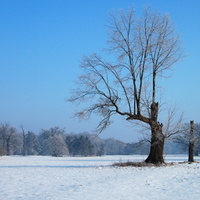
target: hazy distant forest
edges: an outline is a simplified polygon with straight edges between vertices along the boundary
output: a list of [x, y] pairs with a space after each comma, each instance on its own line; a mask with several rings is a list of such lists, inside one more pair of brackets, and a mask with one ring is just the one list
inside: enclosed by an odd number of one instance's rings
[[[101, 139], [98, 135], [86, 133], [70, 134], [66, 133], [64, 129], [58, 127], [54, 127], [47, 130], [41, 129], [40, 133], [35, 133], [31, 131], [26, 132], [22, 126], [18, 129], [6, 123], [0, 125], [0, 155], [38, 155], [63, 156], [91, 156], [114, 155], [149, 154], [150, 144], [147, 139], [145, 139], [135, 143], [125, 143], [122, 141], [117, 140], [113, 138], [107, 139]], [[173, 140], [167, 141], [165, 145], [165, 154], [178, 154], [187, 153], [188, 145], [189, 141], [188, 136], [188, 130], [183, 132]], [[195, 155], [198, 155], [200, 148], [200, 144], [199, 139], [195, 144]], [[190, 124], [184, 124], [184, 129], [188, 128]], [[200, 137], [199, 136], [199, 131], [195, 131], [195, 133], [198, 133], [196, 138]], [[199, 123], [194, 127], [198, 128], [200, 127]]]

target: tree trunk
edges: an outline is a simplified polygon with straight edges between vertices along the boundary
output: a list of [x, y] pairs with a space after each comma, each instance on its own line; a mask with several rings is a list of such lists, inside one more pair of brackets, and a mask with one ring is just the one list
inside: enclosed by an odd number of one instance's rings
[[151, 121], [150, 125], [151, 129], [151, 144], [150, 151], [149, 155], [145, 161], [145, 162], [150, 163], [156, 164], [163, 163], [164, 163], [163, 153], [164, 147], [164, 140], [165, 138], [162, 131], [162, 122], [161, 124], [157, 121], [158, 115], [158, 103], [152, 103], [151, 108]]
[[23, 156], [26, 156], [27, 152], [26, 154], [27, 151], [25, 150], [27, 149], [26, 146], [26, 136], [23, 130], [23, 148], [22, 152]]
[[164, 136], [162, 132], [162, 124], [159, 124], [159, 122], [151, 128], [152, 135], [151, 138], [151, 144], [150, 151], [149, 155], [145, 161], [145, 162], [150, 163], [157, 164], [164, 163], [163, 153], [164, 147]]
[[7, 141], [6, 146], [6, 155], [9, 156], [10, 154], [10, 145], [9, 141]]
[[194, 142], [190, 142], [189, 145], [189, 149], [188, 162], [194, 162]]
[[21, 126], [22, 131], [23, 145], [22, 154], [24, 157], [27, 153], [26, 142], [26, 135], [22, 124]]
[[194, 121], [190, 121], [190, 137], [189, 142], [188, 157], [188, 162], [194, 162]]

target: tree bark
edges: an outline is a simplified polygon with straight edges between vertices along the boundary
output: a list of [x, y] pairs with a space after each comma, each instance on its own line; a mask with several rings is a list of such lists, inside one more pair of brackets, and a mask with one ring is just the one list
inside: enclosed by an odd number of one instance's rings
[[151, 144], [150, 151], [149, 155], [145, 161], [145, 162], [150, 163], [157, 164], [164, 163], [163, 153], [164, 147], [164, 140], [165, 138], [162, 131], [162, 126], [163, 128], [162, 122], [161, 124], [157, 121], [158, 113], [158, 103], [152, 103], [151, 108], [151, 117], [150, 121], [151, 121], [150, 125], [151, 129]]
[[190, 121], [190, 137], [189, 142], [188, 157], [188, 162], [194, 162], [194, 121]]
[[10, 154], [10, 142], [11, 141], [7, 140], [6, 147], [6, 155], [9, 156]]
[[26, 137], [25, 133], [23, 129], [23, 126], [22, 128], [23, 136], [22, 134], [23, 138], [23, 148], [22, 152], [23, 156], [26, 156], [27, 154], [26, 148], [27, 150], [26, 145]]
[[188, 162], [194, 162], [194, 142], [190, 142], [189, 145], [189, 149]]
[[149, 155], [145, 161], [145, 162], [150, 163], [157, 164], [164, 163], [163, 153], [164, 147], [164, 136], [162, 132], [162, 124], [158, 123], [152, 127], [151, 128], [152, 135], [151, 138], [151, 144], [150, 151]]

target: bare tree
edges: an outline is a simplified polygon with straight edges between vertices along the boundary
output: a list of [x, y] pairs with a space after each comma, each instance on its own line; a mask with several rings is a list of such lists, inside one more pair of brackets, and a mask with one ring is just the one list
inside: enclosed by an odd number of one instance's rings
[[182, 57], [182, 53], [180, 39], [170, 21], [170, 17], [151, 10], [150, 8], [145, 9], [142, 16], [136, 16], [133, 8], [125, 11], [118, 10], [110, 14], [110, 20], [108, 28], [108, 42], [107, 55], [104, 57], [109, 57], [111, 61], [107, 61], [100, 56], [96, 54], [83, 58], [81, 65], [84, 71], [82, 76], [79, 77], [78, 86], [69, 100], [72, 102], [81, 102], [91, 100], [89, 105], [76, 114], [81, 117], [88, 117], [92, 114], [97, 114], [103, 117], [98, 126], [98, 131], [103, 131], [110, 123], [110, 119], [114, 114], [118, 114], [122, 116], [127, 120], [131, 120], [143, 122], [149, 126], [151, 130], [151, 144], [150, 153], [145, 162], [158, 163], [164, 163], [163, 155], [164, 139], [163, 128], [163, 124], [158, 122], [159, 105], [157, 98], [159, 92], [158, 83], [159, 77], [166, 75], [166, 71]]
[[4, 153], [4, 154], [9, 155], [10, 155], [11, 151], [11, 148], [16, 146], [15, 145], [15, 144], [17, 136], [17, 130], [14, 126], [13, 128], [9, 123], [5, 123], [0, 125], [0, 138], [2, 149]]
[[188, 123], [183, 124], [178, 136], [176, 136], [176, 142], [180, 144], [181, 145], [183, 150], [188, 150], [188, 161], [190, 162], [194, 162], [194, 154], [198, 155], [200, 139], [200, 123], [194, 123], [194, 121], [190, 121], [190, 124]]

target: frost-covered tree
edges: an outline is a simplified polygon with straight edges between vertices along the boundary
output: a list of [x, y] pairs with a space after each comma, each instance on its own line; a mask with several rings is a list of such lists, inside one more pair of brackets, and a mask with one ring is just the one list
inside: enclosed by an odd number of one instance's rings
[[2, 123], [0, 126], [0, 146], [1, 152], [2, 154], [9, 155], [18, 150], [19, 146], [21, 146], [21, 142], [19, 138], [19, 136], [17, 132], [17, 129], [9, 124], [10, 123]]
[[65, 141], [64, 134], [64, 129], [60, 129], [59, 127], [53, 127], [55, 128], [51, 128], [48, 130], [42, 130], [39, 136], [40, 148], [40, 154], [43, 155], [61, 156], [65, 155], [69, 155], [69, 153], [67, 145]]
[[[80, 102], [83, 109], [76, 114], [82, 118], [92, 117], [92, 113], [102, 117], [97, 128], [100, 132], [107, 128], [111, 121], [112, 116], [116, 114], [121, 116], [128, 121], [136, 121], [147, 125], [151, 131], [150, 148], [150, 153], [145, 162], [156, 163], [164, 163], [163, 152], [165, 136], [163, 132], [163, 123], [160, 123], [159, 116], [159, 110], [160, 106], [159, 97], [159, 79], [165, 76], [167, 72], [182, 56], [181, 43], [179, 37], [174, 28], [171, 22], [169, 15], [161, 14], [156, 11], [152, 11], [150, 8], [144, 9], [143, 15], [137, 17], [134, 8], [125, 11], [121, 9], [111, 13], [108, 28], [108, 47], [106, 50], [106, 55], [102, 56], [95, 54], [84, 57], [81, 63], [81, 67], [84, 73], [78, 78], [78, 87], [73, 91], [73, 95], [69, 99], [70, 102]], [[82, 106], [85, 101], [86, 103], [85, 107]]]
[[113, 138], [109, 138], [111, 139], [105, 139], [104, 142], [105, 147], [105, 151], [107, 155], [120, 155], [124, 154], [125, 146], [126, 148], [126, 143], [123, 142], [115, 139]]
[[25, 140], [26, 148], [25, 152], [26, 150], [26, 155], [37, 155], [39, 152], [39, 144], [38, 137], [34, 132], [30, 131], [28, 131], [28, 133], [26, 135]]
[[50, 144], [50, 154], [53, 156], [58, 157], [63, 156], [67, 156], [69, 155], [69, 151], [64, 139], [63, 135], [58, 135], [56, 134], [52, 136], [48, 139]]

